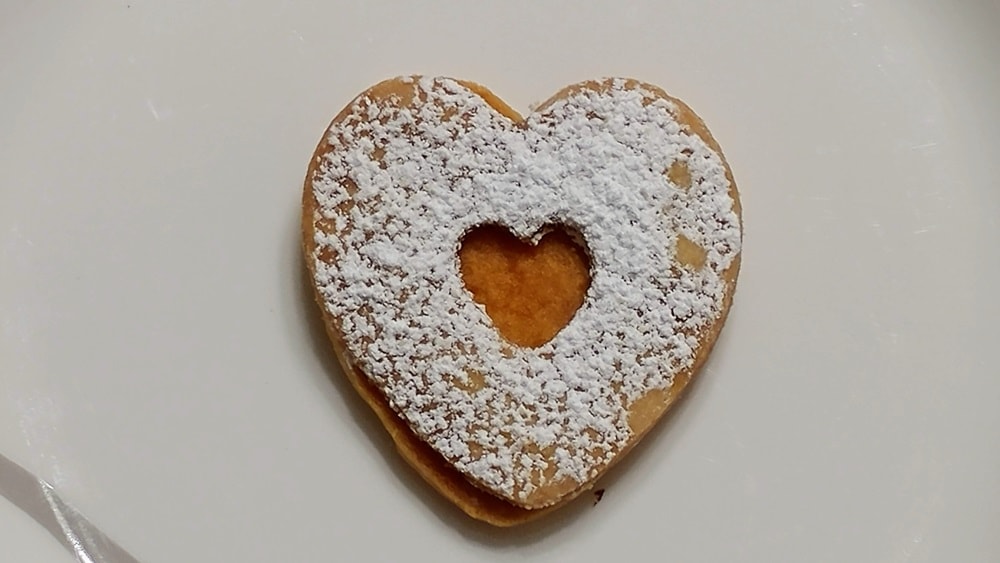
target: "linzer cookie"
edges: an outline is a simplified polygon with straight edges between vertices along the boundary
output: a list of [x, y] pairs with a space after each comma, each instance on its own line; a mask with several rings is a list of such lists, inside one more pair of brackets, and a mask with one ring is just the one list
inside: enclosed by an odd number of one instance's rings
[[672, 405], [710, 352], [728, 313], [740, 263], [741, 221], [737, 188], [719, 147], [695, 112], [657, 87], [624, 78], [585, 82], [567, 87], [523, 118], [483, 87], [466, 81], [415, 76], [388, 80], [366, 90], [336, 116], [316, 150], [306, 178], [303, 205], [303, 241], [307, 264], [329, 336], [346, 374], [391, 434], [403, 456], [432, 486], [473, 517], [501, 526], [528, 521], [576, 497], [625, 455]]

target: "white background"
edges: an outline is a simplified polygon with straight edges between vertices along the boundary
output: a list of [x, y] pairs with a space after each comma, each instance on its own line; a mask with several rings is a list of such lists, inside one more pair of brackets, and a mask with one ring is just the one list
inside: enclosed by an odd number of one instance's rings
[[[986, 1], [670, 2], [189, 2], [0, 0], [0, 451], [54, 484], [61, 495], [142, 561], [554, 560], [987, 562], [1000, 560], [1000, 381], [997, 356], [1000, 218], [1000, 4]], [[384, 77], [415, 72], [479, 80], [522, 111], [571, 82], [607, 75], [632, 76], [660, 85], [702, 114], [727, 154], [742, 193], [745, 213], [744, 264], [732, 313], [714, 354], [688, 399], [602, 485], [608, 492], [597, 507], [587, 497], [542, 523], [507, 532], [473, 523], [431, 492], [400, 462], [378, 423], [340, 377], [304, 282], [298, 244], [298, 205], [307, 162], [327, 123], [355, 94]], [[70, 556], [10, 505], [0, 500], [0, 546], [12, 561], [70, 561]]]

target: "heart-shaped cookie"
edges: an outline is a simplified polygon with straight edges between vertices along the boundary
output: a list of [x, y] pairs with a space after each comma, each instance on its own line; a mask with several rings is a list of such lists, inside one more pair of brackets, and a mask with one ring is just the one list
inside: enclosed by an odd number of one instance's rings
[[[502, 526], [526, 521], [577, 496], [626, 454], [666, 411], [705, 360], [724, 322], [735, 287], [741, 248], [740, 206], [735, 184], [720, 149], [699, 118], [686, 105], [653, 86], [624, 78], [585, 82], [565, 88], [524, 119], [480, 85], [445, 78], [403, 77], [382, 82], [361, 94], [337, 115], [317, 148], [306, 179], [303, 206], [303, 240], [307, 262], [330, 339], [348, 377], [389, 430], [404, 457], [434, 487], [474, 517]], [[580, 288], [580, 263], [567, 258], [565, 243], [552, 259], [532, 256], [513, 266], [511, 244], [543, 245], [552, 226], [577, 238], [589, 269]], [[583, 291], [582, 304], [544, 291], [565, 284]], [[551, 276], [547, 283], [513, 283], [508, 272], [526, 265], [516, 277]], [[505, 306], [504, 292], [524, 304]]]

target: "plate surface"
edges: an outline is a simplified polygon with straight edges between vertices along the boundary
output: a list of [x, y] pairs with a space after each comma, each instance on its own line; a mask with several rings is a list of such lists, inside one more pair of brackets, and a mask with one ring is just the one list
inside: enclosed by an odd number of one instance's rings
[[[60, 494], [141, 561], [517, 560], [598, 561], [629, 555], [700, 561], [1000, 561], [1000, 363], [995, 357], [1000, 279], [1000, 103], [1000, 4], [987, 0], [945, 5], [932, 1], [730, 2], [539, 3], [393, 2], [95, 2], [68, 4], [11, 0], [0, 5], [0, 451], [53, 484]], [[356, 93], [382, 78], [413, 71], [479, 80], [522, 111], [575, 80], [622, 74], [659, 84], [697, 109], [722, 144], [742, 191], [746, 225], [743, 267], [732, 314], [711, 360], [688, 397], [628, 460], [598, 486], [608, 490], [599, 504], [586, 497], [542, 524], [503, 532], [470, 522], [425, 487], [397, 458], [384, 432], [339, 374], [304, 282], [298, 244], [298, 204], [307, 161], [326, 124]], [[0, 501], [0, 544], [43, 561], [72, 560], [8, 504]]]

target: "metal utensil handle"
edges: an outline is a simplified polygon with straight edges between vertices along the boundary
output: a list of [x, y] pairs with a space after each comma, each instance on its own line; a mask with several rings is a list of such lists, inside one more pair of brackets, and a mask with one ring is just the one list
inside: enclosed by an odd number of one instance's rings
[[0, 453], [0, 494], [32, 518], [65, 546], [82, 563], [140, 563], [136, 559], [98, 529], [85, 517], [59, 497], [49, 483], [37, 477]]

